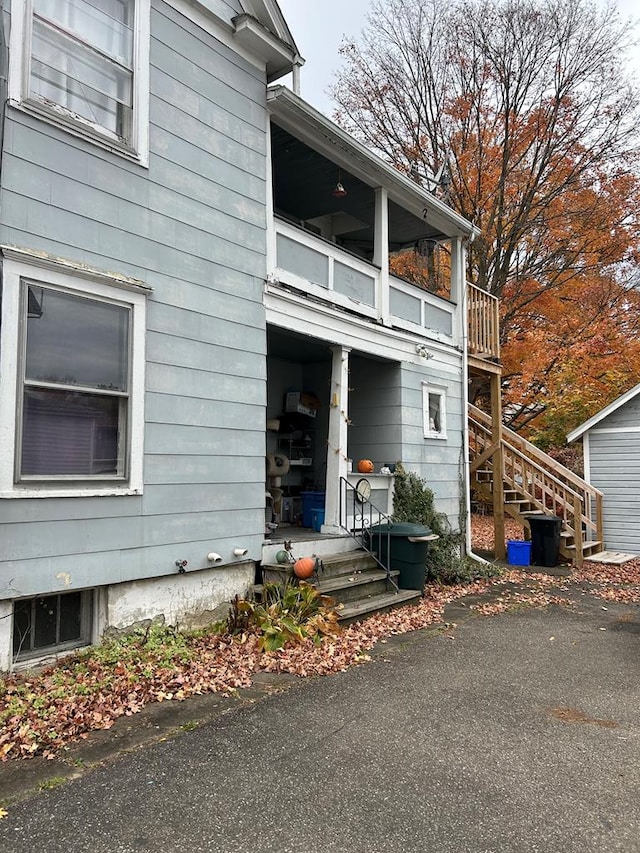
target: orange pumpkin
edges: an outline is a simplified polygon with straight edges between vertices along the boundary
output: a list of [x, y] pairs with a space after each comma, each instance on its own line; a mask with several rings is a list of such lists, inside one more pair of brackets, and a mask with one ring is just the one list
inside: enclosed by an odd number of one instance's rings
[[359, 473], [374, 473], [374, 464], [371, 460], [367, 459], [361, 459], [357, 465], [357, 469]]
[[308, 579], [313, 575], [316, 565], [316, 559], [312, 557], [305, 557], [297, 560], [294, 564], [293, 571], [297, 578], [304, 579]]

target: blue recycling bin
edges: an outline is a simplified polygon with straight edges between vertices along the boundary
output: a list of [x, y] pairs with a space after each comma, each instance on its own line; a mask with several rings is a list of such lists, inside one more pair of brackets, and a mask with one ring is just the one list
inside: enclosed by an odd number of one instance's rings
[[324, 510], [325, 506], [325, 491], [301, 491], [302, 505], [302, 526], [305, 528], [313, 528], [313, 519], [312, 512], [315, 508]]
[[507, 541], [507, 561], [509, 565], [518, 566], [529, 566], [531, 559], [531, 542], [514, 540]]

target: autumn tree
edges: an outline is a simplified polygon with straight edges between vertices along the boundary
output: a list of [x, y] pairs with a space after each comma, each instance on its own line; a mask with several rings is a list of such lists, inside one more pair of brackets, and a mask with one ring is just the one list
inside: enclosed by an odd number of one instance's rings
[[[621, 305], [637, 283], [640, 194], [638, 147], [640, 91], [626, 75], [633, 31], [612, 6], [597, 7], [586, 0], [376, 0], [360, 41], [343, 44], [344, 64], [333, 90], [339, 122], [387, 160], [448, 200], [450, 205], [481, 228], [481, 235], [468, 247], [471, 280], [502, 299], [507, 389], [516, 399], [530, 400], [545, 392], [548, 405], [551, 377], [558, 373], [558, 354], [577, 332], [594, 338], [588, 320], [601, 319], [598, 299], [584, 301], [584, 293], [601, 292], [601, 286], [615, 292], [614, 304]], [[610, 343], [638, 330], [625, 328], [625, 312], [612, 312], [606, 338]], [[567, 319], [572, 305], [583, 323], [577, 331]], [[535, 342], [535, 372], [526, 361], [526, 351]], [[543, 336], [558, 326], [567, 333]], [[621, 389], [610, 383], [606, 388], [615, 396]]]

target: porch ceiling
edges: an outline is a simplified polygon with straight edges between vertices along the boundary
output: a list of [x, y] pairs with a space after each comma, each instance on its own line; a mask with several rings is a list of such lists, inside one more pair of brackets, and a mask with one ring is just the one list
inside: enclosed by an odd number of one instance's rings
[[[327, 215], [345, 214], [366, 225], [362, 228], [340, 234], [339, 244], [357, 251], [373, 251], [375, 205], [374, 187], [353, 176], [343, 167], [340, 171], [340, 179], [347, 192], [346, 196], [338, 199], [331, 194], [339, 178], [337, 165], [272, 121], [271, 131], [274, 193], [274, 205], [276, 212], [296, 220], [300, 224]], [[389, 249], [393, 251], [414, 245], [419, 238], [446, 239], [448, 238], [427, 222], [390, 200], [389, 205]]]
[[278, 358], [287, 361], [294, 361], [301, 364], [311, 364], [329, 361], [331, 357], [330, 344], [317, 341], [313, 338], [291, 331], [272, 326], [267, 326], [267, 350], [268, 356]]

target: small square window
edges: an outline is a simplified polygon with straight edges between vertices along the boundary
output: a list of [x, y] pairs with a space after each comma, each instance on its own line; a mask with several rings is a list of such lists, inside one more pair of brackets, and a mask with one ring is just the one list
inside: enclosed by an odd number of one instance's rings
[[79, 647], [87, 644], [91, 641], [92, 599], [92, 591], [87, 590], [42, 596], [19, 600], [14, 603], [13, 616], [13, 655], [15, 660], [35, 657], [45, 654]]
[[424, 434], [425, 438], [438, 438], [442, 439], [446, 438], [446, 396], [445, 389], [432, 386], [427, 384], [423, 384], [423, 418]]
[[50, 121], [62, 122], [83, 135], [92, 134], [120, 145], [146, 162], [148, 143], [148, 102], [149, 0], [103, 0], [99, 3], [86, 0], [12, 0], [10, 98], [12, 103], [36, 111]]

